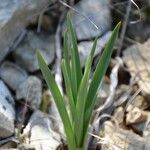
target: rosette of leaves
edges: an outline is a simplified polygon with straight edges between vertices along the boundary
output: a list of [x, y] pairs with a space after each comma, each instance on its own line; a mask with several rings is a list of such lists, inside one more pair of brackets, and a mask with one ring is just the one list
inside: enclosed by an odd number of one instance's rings
[[[62, 95], [54, 78], [44, 59], [38, 51], [37, 56], [38, 62], [44, 78], [51, 92], [54, 99], [61, 118], [63, 123], [68, 145], [69, 150], [85, 150], [88, 134], [90, 121], [92, 113], [97, 96], [97, 92], [104, 76], [110, 61], [114, 45], [116, 41], [118, 34], [120, 23], [119, 22], [113, 31], [111, 36], [102, 53], [92, 77], [90, 78], [90, 74], [93, 58], [97, 43], [97, 38], [94, 42], [89, 55], [86, 61], [85, 66], [84, 72], [82, 72], [78, 50], [76, 35], [70, 18], [68, 15], [67, 20], [67, 30], [64, 34], [64, 43], [62, 64], [61, 63], [63, 75], [65, 83], [66, 93], [68, 101], [69, 107], [69, 112], [67, 111], [64, 100], [64, 96]], [[69, 36], [69, 42], [67, 41]]]

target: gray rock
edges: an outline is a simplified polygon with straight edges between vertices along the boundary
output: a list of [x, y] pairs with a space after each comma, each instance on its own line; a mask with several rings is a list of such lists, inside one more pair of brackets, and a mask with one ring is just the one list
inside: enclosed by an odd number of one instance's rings
[[148, 98], [143, 97], [145, 96], [139, 95], [135, 97], [134, 100], [133, 99], [131, 104], [133, 104], [131, 105], [138, 108], [142, 110], [145, 110], [149, 108], [150, 106], [150, 104], [148, 100], [146, 99]]
[[33, 146], [29, 144], [23, 144], [25, 143], [18, 145], [18, 149], [21, 150], [35, 150], [34, 146]]
[[129, 71], [133, 77], [137, 76], [137, 83], [142, 90], [141, 92], [146, 96], [150, 96], [150, 80], [149, 76], [150, 64], [150, 37], [147, 41], [141, 44], [139, 43], [133, 45], [129, 47], [123, 51], [123, 59], [127, 66]]
[[8, 89], [5, 84], [4, 84], [2, 80], [0, 80], [0, 138], [5, 138], [11, 136], [14, 132], [14, 121], [15, 117], [14, 102], [13, 98], [10, 93]]
[[118, 124], [122, 127], [124, 126], [124, 122], [122, 121], [124, 121], [125, 113], [123, 112], [125, 112], [124, 108], [120, 106], [121, 107], [117, 107], [114, 112], [113, 116], [116, 120]]
[[16, 136], [10, 136], [10, 137], [3, 139], [0, 140], [0, 149], [3, 150], [9, 150], [7, 149], [11, 150], [9, 149], [14, 150], [19, 150], [17, 149], [13, 149], [19, 142], [16, 138]]
[[101, 133], [99, 133], [104, 135], [103, 142], [101, 149], [102, 150], [111, 150], [109, 149], [119, 150], [123, 149], [130, 150], [148, 150], [150, 149], [150, 145], [149, 141], [150, 139], [149, 137], [145, 137], [139, 136], [140, 135], [134, 133], [130, 130], [131, 131], [127, 130], [121, 128], [109, 121], [106, 121], [104, 124], [104, 131], [101, 131]]
[[[80, 56], [81, 66], [83, 67], [86, 61], [86, 59], [89, 55], [92, 47], [93, 45], [93, 41], [83, 41], [85, 42], [81, 42], [78, 44], [78, 48]], [[94, 56], [95, 56], [101, 53], [101, 51], [104, 47], [105, 45], [108, 41], [110, 37], [112, 32], [110, 31], [108, 31], [108, 32], [98, 39], [96, 48]]]
[[43, 113], [44, 112], [48, 113], [53, 119], [54, 117], [53, 122], [53, 128], [52, 128], [53, 130], [59, 132], [57, 133], [61, 134], [61, 138], [64, 139], [65, 139], [65, 134], [63, 124], [61, 119], [57, 108], [55, 102], [51, 93], [49, 89], [48, 89], [44, 91], [43, 90], [42, 103], [40, 109], [40, 111], [41, 109]]
[[62, 139], [66, 139], [65, 138], [64, 134], [65, 135], [63, 124], [60, 116], [56, 105], [54, 100], [51, 94], [50, 90], [45, 91], [47, 92], [47, 97], [49, 95], [50, 100], [48, 101], [50, 101], [49, 114], [54, 118], [55, 118], [53, 122], [53, 129], [61, 134], [62, 138]]
[[41, 12], [41, 10], [47, 6], [49, 6], [48, 5], [50, 1], [48, 0], [41, 0], [43, 1], [35, 0], [3, 0], [5, 1], [1, 1], [0, 6], [0, 47], [0, 60], [1, 62], [8, 53], [9, 53], [10, 49], [13, 45], [15, 41], [20, 35], [22, 31], [25, 27], [31, 20], [32, 19]]
[[25, 80], [28, 76], [27, 74], [23, 69], [16, 65], [10, 62], [6, 61], [1, 65], [0, 70], [0, 76], [7, 84], [12, 90], [16, 90], [19, 85], [23, 82], [25, 81]]
[[41, 81], [36, 77], [34, 76], [30, 76], [21, 84], [20, 85], [16, 91], [16, 97], [18, 100], [21, 99], [27, 99], [27, 100], [29, 103], [31, 108], [34, 109], [38, 109], [41, 103], [42, 95], [42, 85]]
[[48, 64], [49, 64], [53, 61], [54, 57], [54, 49], [55, 51], [54, 42], [54, 36], [50, 36], [42, 33], [38, 34], [34, 32], [28, 32], [27, 36], [21, 44], [14, 52], [14, 56], [17, 64], [29, 71], [31, 72], [35, 71], [39, 69], [38, 63], [36, 57], [36, 51], [39, 50], [42, 54]]
[[52, 127], [52, 121], [43, 113], [39, 111], [35, 111], [32, 115], [29, 121], [29, 122], [23, 132], [23, 134], [26, 138], [26, 142], [27, 141], [29, 142], [31, 146], [34, 146], [36, 150], [42, 150], [40, 149], [47, 150], [56, 150], [60, 144], [60, 138], [59, 134], [52, 130], [51, 125]]
[[[143, 133], [144, 136], [148, 136], [150, 137], [150, 131], [148, 125], [149, 125], [150, 117], [150, 113], [149, 111], [145, 111], [140, 109], [139, 108], [134, 106], [131, 104], [127, 107], [127, 108], [126, 112], [127, 110], [126, 117], [125, 116], [126, 120], [125, 120], [127, 125], [130, 127], [131, 125], [132, 129], [133, 129], [137, 132], [139, 133]], [[145, 134], [146, 132], [146, 135]]]
[[[110, 0], [83, 0], [78, 3], [77, 4], [74, 8], [81, 14], [77, 14], [76, 12], [72, 15], [72, 19], [75, 27], [76, 33], [77, 31], [77, 36], [78, 40], [81, 40], [90, 39], [94, 37], [99, 36], [103, 34], [107, 31], [110, 30], [111, 26], [111, 20], [109, 4], [110, 6]], [[98, 27], [100, 29], [98, 29], [88, 20], [81, 15], [82, 14], [83, 14], [87, 17], [91, 19]]]

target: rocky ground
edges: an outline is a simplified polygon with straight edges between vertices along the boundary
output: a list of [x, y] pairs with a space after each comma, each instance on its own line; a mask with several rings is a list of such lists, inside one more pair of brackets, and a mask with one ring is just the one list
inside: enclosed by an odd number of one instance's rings
[[89, 141], [89, 150], [107, 150], [111, 149], [120, 150], [150, 150], [150, 144], [150, 73], [150, 0], [135, 0], [135, 3], [131, 1], [113, 0], [66, 0], [65, 2], [60, 0], [5, 0], [0, 3], [0, 149], [41, 150], [54, 150], [59, 149], [66, 150], [66, 146], [65, 137], [61, 120], [50, 92], [47, 87], [39, 70], [36, 57], [36, 51], [39, 50], [43, 55], [46, 61], [51, 69], [60, 88], [64, 91], [63, 86], [63, 80], [60, 68], [60, 63], [62, 56], [62, 45], [63, 33], [66, 27], [66, 15], [69, 10], [71, 14], [77, 36], [81, 63], [83, 68], [94, 38], [98, 36], [98, 43], [94, 58], [93, 66], [93, 70], [102, 51], [110, 36], [113, 29], [117, 22], [122, 21], [122, 27], [120, 31], [119, 38], [114, 49], [114, 53], [102, 86], [98, 93], [97, 102], [93, 114], [91, 135]]

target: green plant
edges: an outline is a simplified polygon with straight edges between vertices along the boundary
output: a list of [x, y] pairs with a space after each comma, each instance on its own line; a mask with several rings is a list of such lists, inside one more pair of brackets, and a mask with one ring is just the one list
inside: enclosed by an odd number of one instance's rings
[[[101, 83], [104, 76], [110, 60], [112, 52], [118, 33], [119, 27], [120, 27], [120, 23], [117, 25], [112, 33], [111, 37], [106, 46], [100, 58], [90, 83], [89, 81], [90, 71], [95, 50], [96, 48], [97, 40], [96, 38], [94, 42], [90, 54], [86, 60], [85, 69], [83, 73], [81, 68], [77, 44], [76, 35], [73, 28], [70, 17], [68, 15], [67, 21], [67, 25], [68, 29], [64, 35], [64, 57], [62, 60], [62, 69], [65, 82], [66, 93], [68, 98], [69, 108], [69, 113], [67, 112], [66, 107], [64, 102], [64, 98], [59, 89], [52, 74], [40, 53], [37, 53], [38, 62], [43, 75], [52, 94], [56, 104], [64, 126], [65, 131], [68, 144], [69, 150], [84, 150], [88, 132], [90, 120], [92, 112], [96, 99], [97, 95], [97, 91]], [[71, 44], [68, 44], [68, 33], [71, 40]]]

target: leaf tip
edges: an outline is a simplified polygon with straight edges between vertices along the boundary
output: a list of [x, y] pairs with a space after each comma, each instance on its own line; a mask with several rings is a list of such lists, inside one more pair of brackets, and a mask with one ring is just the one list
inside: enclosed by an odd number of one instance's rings
[[119, 31], [121, 25], [121, 21], [116, 25], [115, 30], [118, 30]]
[[41, 55], [39, 50], [37, 48], [36, 53], [37, 58], [39, 61], [39, 58]]

